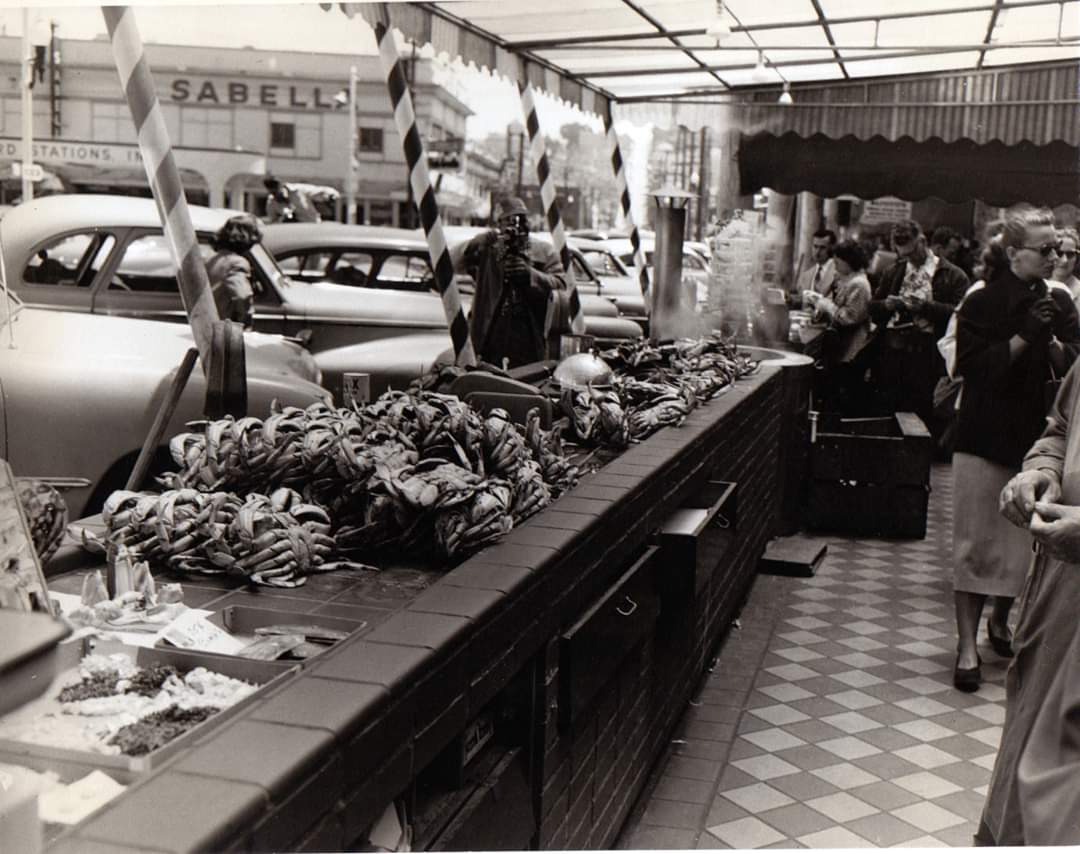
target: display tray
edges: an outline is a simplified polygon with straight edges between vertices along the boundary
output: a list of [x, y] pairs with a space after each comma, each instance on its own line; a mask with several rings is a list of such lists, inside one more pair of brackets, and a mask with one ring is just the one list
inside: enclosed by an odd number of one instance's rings
[[[316, 627], [350, 635], [368, 628], [367, 621], [336, 617], [327, 615], [272, 610], [246, 606], [231, 605], [211, 614], [207, 620], [225, 630], [235, 637], [248, 642], [258, 639], [256, 630], [270, 626]], [[277, 662], [303, 665], [318, 655], [303, 660], [283, 659]], [[327, 644], [313, 643], [321, 652], [333, 648], [336, 642]]]
[[48, 715], [58, 715], [62, 712], [58, 696], [62, 687], [79, 681], [78, 667], [83, 656], [92, 653], [102, 655], [125, 653], [139, 666], [173, 665], [181, 675], [199, 666], [259, 686], [258, 690], [199, 724], [162, 747], [143, 756], [113, 755], [86, 750], [23, 741], [0, 736], [0, 762], [24, 766], [40, 772], [54, 771], [65, 782], [73, 781], [96, 769], [103, 771], [120, 783], [127, 784], [149, 772], [173, 755], [257, 700], [267, 686], [287, 678], [298, 669], [298, 663], [241, 659], [234, 657], [172, 649], [135, 647], [100, 639], [80, 638], [59, 644], [56, 674], [49, 686], [39, 697], [0, 717], [0, 732]]

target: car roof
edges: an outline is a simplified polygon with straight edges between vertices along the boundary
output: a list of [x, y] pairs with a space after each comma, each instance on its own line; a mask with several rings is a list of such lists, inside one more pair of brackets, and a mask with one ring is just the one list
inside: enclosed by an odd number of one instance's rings
[[263, 244], [273, 254], [316, 247], [333, 248], [361, 247], [427, 251], [427, 244], [423, 234], [413, 230], [381, 226], [356, 225], [333, 222], [315, 223], [278, 223], [265, 226], [263, 230]]
[[[135, 227], [160, 228], [161, 222], [155, 202], [151, 199], [127, 196], [84, 194], [59, 194], [34, 199], [29, 202], [17, 205], [0, 219], [0, 236], [5, 254], [13, 259], [24, 258], [30, 247], [51, 236], [84, 229], [103, 227]], [[228, 218], [242, 212], [228, 209], [216, 209], [188, 205], [193, 226], [197, 232], [216, 232]]]

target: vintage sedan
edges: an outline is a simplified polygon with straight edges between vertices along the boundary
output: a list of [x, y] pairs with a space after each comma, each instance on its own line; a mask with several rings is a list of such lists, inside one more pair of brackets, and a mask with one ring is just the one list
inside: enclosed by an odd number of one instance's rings
[[[195, 345], [188, 325], [82, 313], [49, 311], [23, 306], [14, 296], [0, 296], [0, 451], [18, 476], [73, 479], [86, 483], [65, 493], [72, 517], [96, 512], [112, 489], [122, 488], [186, 351]], [[309, 353], [280, 337], [251, 332], [245, 334], [249, 415], [268, 416], [272, 401], [302, 407], [331, 397], [318, 383], [321, 375]], [[207, 383], [197, 363], [165, 432], [166, 439], [183, 430], [185, 423], [202, 418]], [[152, 473], [170, 468], [167, 446], [159, 448]]]

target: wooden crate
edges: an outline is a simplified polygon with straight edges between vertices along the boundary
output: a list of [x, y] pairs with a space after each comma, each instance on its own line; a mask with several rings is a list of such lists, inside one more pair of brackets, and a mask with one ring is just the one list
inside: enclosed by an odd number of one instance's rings
[[929, 433], [922, 421], [911, 412], [882, 418], [844, 419], [828, 413], [811, 413], [812, 425], [809, 491], [807, 505], [807, 526], [813, 530], [868, 536], [923, 538], [925, 534], [933, 444]]

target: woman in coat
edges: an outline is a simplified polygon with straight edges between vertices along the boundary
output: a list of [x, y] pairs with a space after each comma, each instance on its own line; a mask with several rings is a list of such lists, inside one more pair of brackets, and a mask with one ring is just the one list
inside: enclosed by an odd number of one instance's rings
[[252, 246], [261, 240], [261, 230], [256, 219], [247, 213], [229, 218], [212, 240], [212, 245], [216, 252], [207, 262], [207, 273], [220, 319], [238, 322], [249, 328], [253, 325], [254, 301], [254, 291], [251, 280], [252, 268], [246, 254]]

